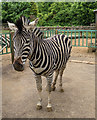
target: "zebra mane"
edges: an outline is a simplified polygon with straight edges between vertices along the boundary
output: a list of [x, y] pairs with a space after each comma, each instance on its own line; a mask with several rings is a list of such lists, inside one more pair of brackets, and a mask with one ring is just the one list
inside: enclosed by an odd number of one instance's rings
[[35, 27], [32, 32], [33, 32], [36, 37], [40, 39], [43, 39], [43, 33], [39, 28]]
[[15, 24], [20, 32], [22, 31], [23, 27], [22, 17], [20, 17], [16, 22]]
[[22, 16], [22, 19], [23, 25], [27, 25], [28, 26], [30, 22], [30, 20], [24, 16]]
[[[23, 27], [23, 25], [29, 25], [30, 21], [29, 19], [24, 16], [21, 17], [17, 20], [15, 24], [17, 27], [20, 33], [22, 31]], [[39, 28], [35, 27], [32, 31], [34, 33], [35, 37], [37, 37], [39, 39], [43, 39], [43, 33]]]
[[23, 27], [23, 25], [29, 25], [30, 21], [29, 19], [24, 16], [21, 16], [16, 22], [15, 24], [20, 32], [22, 31]]

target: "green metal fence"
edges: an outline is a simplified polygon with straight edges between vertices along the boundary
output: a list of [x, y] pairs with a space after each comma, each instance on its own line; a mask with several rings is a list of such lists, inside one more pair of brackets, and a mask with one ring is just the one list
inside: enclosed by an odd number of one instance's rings
[[96, 35], [97, 37], [97, 30], [50, 30], [46, 31], [42, 31], [44, 32], [44, 38], [47, 38], [57, 34], [64, 34], [71, 39], [72, 45], [72, 46], [79, 47], [90, 47], [97, 48], [96, 44], [97, 40]]
[[[72, 46], [79, 47], [90, 47], [97, 48], [97, 43], [96, 45], [97, 39], [97, 30], [45, 30], [44, 32], [43, 30], [44, 36], [44, 38], [47, 38], [57, 34], [64, 34], [71, 39]], [[0, 55], [4, 54], [8, 54], [11, 53], [11, 35], [10, 33], [6, 33], [4, 34], [0, 34]], [[10, 40], [9, 45], [8, 47], [8, 39]], [[3, 38], [5, 38], [5, 43], [3, 42], [4, 40]]]
[[11, 34], [9, 33], [5, 33], [1, 34], [0, 32], [0, 55], [7, 54], [11, 53]]

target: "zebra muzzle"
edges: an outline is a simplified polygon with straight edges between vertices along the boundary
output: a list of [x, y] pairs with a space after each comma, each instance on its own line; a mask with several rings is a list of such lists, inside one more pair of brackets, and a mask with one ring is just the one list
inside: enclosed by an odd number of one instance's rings
[[17, 71], [23, 71], [24, 69], [24, 67], [21, 61], [21, 60], [20, 56], [18, 59], [14, 60], [13, 65], [14, 69]]

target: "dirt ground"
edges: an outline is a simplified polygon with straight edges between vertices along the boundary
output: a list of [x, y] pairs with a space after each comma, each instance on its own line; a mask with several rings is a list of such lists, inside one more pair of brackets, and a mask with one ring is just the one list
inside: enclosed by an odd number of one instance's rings
[[5, 118], [94, 118], [95, 116], [95, 64], [91, 64], [79, 63], [72, 62], [72, 60], [76, 60], [85, 61], [95, 62], [95, 54], [93, 53], [87, 53], [87, 49], [85, 48], [73, 48], [72, 53], [70, 60], [67, 65], [65, 72], [64, 70], [63, 80], [63, 84], [64, 92], [62, 93], [59, 92], [58, 86], [57, 84], [57, 88], [55, 92], [52, 92], [51, 97], [52, 102], [53, 110], [52, 112], [47, 112], [46, 108], [47, 104], [47, 93], [45, 89], [46, 84], [46, 80], [43, 76], [43, 87], [42, 96], [43, 100], [42, 102], [43, 108], [40, 110], [36, 110], [36, 106], [38, 98], [37, 89], [36, 90], [36, 85], [33, 73], [28, 66], [29, 66], [28, 61], [27, 62], [25, 66], [25, 70], [23, 72], [19, 72], [15, 71], [12, 67], [11, 60], [11, 56], [9, 55], [3, 55], [2, 58], [2, 117]]

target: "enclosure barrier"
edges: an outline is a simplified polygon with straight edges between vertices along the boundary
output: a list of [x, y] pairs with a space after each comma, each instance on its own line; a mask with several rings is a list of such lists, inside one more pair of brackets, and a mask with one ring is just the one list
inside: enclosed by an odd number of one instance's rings
[[44, 32], [44, 38], [47, 38], [57, 34], [64, 34], [71, 39], [72, 46], [79, 47], [92, 47], [90, 48], [94, 47], [92, 48], [97, 48], [97, 37], [96, 39], [97, 30], [50, 30], [46, 31], [42, 31]]
[[[84, 47], [97, 48], [97, 40], [96, 36], [97, 34], [97, 30], [49, 30], [43, 31], [45, 30], [41, 31], [44, 33], [44, 36], [42, 37], [47, 38], [53, 36], [57, 34], [64, 34], [71, 39], [72, 46], [79, 47]], [[10, 33], [6, 33], [4, 34], [0, 34], [0, 55], [7, 54], [11, 53], [12, 52], [11, 45], [11, 39], [12, 35]]]
[[5, 33], [1, 34], [0, 32], [0, 55], [7, 54], [11, 53], [11, 34], [9, 33]]

